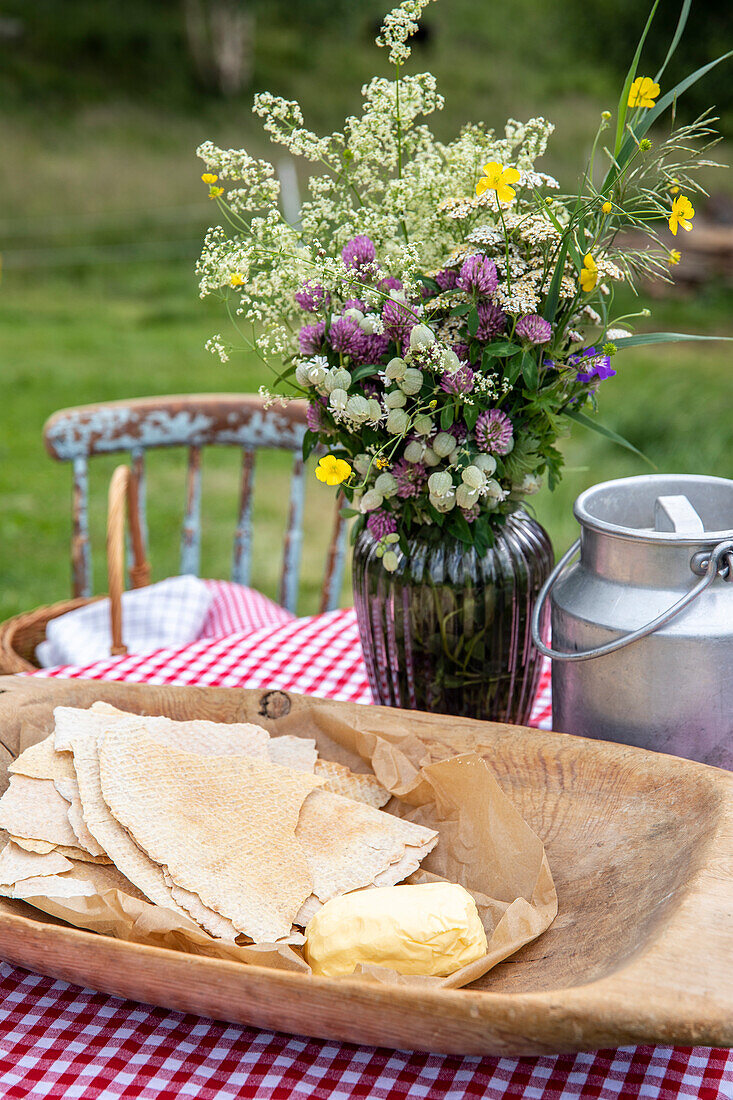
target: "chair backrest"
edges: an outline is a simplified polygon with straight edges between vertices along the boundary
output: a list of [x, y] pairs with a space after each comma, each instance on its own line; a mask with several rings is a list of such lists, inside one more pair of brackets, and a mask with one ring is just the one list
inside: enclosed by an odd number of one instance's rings
[[[288, 519], [283, 548], [280, 601], [288, 610], [296, 611], [303, 529], [304, 475], [302, 444], [306, 429], [306, 402], [293, 400], [285, 407], [267, 407], [260, 395], [206, 394], [146, 398], [63, 409], [50, 417], [44, 428], [44, 441], [50, 456], [73, 464], [72, 572], [74, 596], [92, 595], [92, 582], [88, 519], [88, 461], [92, 456], [129, 452], [140, 511], [141, 529], [147, 551], [145, 453], [152, 449], [183, 446], [188, 448], [185, 507], [181, 539], [181, 573], [200, 573], [201, 451], [207, 445], [240, 447], [242, 454], [241, 490], [234, 540], [231, 577], [240, 584], [250, 583], [252, 540], [252, 502], [256, 450], [267, 448], [293, 452]], [[332, 537], [328, 553], [321, 598], [321, 611], [338, 607], [346, 548], [346, 525], [337, 503]]]

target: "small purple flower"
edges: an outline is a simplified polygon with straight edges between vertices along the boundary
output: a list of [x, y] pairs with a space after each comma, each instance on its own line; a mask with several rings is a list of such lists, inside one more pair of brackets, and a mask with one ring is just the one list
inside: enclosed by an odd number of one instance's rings
[[376, 254], [374, 243], [366, 235], [358, 235], [346, 244], [342, 251], [342, 258], [346, 267], [358, 271], [369, 267], [374, 263]]
[[394, 516], [383, 509], [377, 509], [369, 513], [366, 525], [370, 533], [378, 540], [383, 539], [386, 535], [396, 533], [397, 528], [397, 524]]
[[403, 341], [408, 337], [410, 332], [417, 322], [413, 311], [402, 302], [389, 297], [384, 303], [382, 310], [382, 320], [387, 333], [396, 341]]
[[470, 524], [480, 517], [480, 506], [477, 502], [469, 509], [463, 511], [463, 516], [468, 523]]
[[435, 280], [442, 292], [456, 288], [458, 284], [458, 274], [454, 269], [446, 268], [439, 271], [435, 276]]
[[341, 353], [354, 357], [358, 356], [362, 349], [363, 335], [357, 321], [352, 318], [341, 316], [332, 322], [328, 335], [328, 339], [332, 348]]
[[513, 436], [512, 422], [506, 414], [497, 409], [493, 409], [480, 414], [475, 427], [475, 437], [479, 447], [484, 452], [502, 455], [508, 453]]
[[472, 393], [474, 386], [474, 372], [468, 365], [464, 363], [452, 374], [446, 373], [441, 376], [440, 387], [444, 392], [455, 395], [460, 395]]
[[323, 308], [328, 306], [330, 299], [321, 285], [310, 281], [306, 281], [298, 292], [294, 296], [297, 304], [303, 309], [310, 312], [315, 312]]
[[488, 342], [505, 332], [507, 318], [505, 313], [497, 306], [490, 302], [480, 302], [477, 308], [479, 323], [476, 336], [481, 341]]
[[534, 345], [540, 345], [548, 342], [552, 336], [552, 326], [550, 322], [535, 314], [531, 314], [520, 317], [516, 325], [515, 331], [518, 336], [523, 339]]
[[498, 276], [496, 266], [493, 261], [484, 256], [476, 254], [467, 258], [462, 265], [457, 285], [468, 293], [475, 294], [481, 297], [487, 297], [497, 289], [498, 283]]
[[584, 349], [580, 354], [570, 356], [567, 362], [574, 366], [583, 368], [583, 370], [577, 369], [577, 379], [587, 384], [597, 378], [599, 382], [616, 375], [616, 371], [612, 369], [610, 357], [597, 352], [595, 346]]
[[344, 302], [343, 310], [352, 309], [360, 310], [363, 314], [367, 308], [365, 303], [359, 299], [353, 298]]
[[399, 290], [403, 289], [403, 285], [400, 280], [392, 276], [385, 276], [378, 282], [377, 287], [382, 293], [387, 293], [391, 290]]
[[395, 463], [390, 471], [398, 483], [397, 496], [402, 499], [418, 496], [423, 489], [427, 481], [427, 471], [423, 463], [409, 463], [404, 458]]
[[387, 350], [390, 339], [388, 335], [375, 333], [371, 334], [361, 333], [361, 343], [358, 351], [352, 356], [358, 364], [375, 364], [380, 362], [383, 358]]
[[378, 383], [371, 379], [365, 379], [362, 383], [362, 387], [363, 395], [368, 399], [377, 398], [381, 397], [382, 391]]
[[301, 327], [298, 336], [299, 345], [300, 349], [303, 354], [315, 354], [321, 351], [325, 333], [325, 322], [320, 321], [313, 324], [305, 325]]
[[306, 421], [308, 429], [312, 432], [317, 433], [321, 431], [324, 425], [323, 424], [321, 413], [321, 408], [315, 405], [309, 404], [306, 410]]

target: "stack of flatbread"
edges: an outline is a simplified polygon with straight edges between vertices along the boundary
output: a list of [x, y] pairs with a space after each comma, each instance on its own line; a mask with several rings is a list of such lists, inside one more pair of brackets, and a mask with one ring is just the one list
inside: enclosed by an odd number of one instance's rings
[[10, 767], [10, 784], [0, 801], [0, 825], [11, 838], [0, 854], [0, 895], [22, 899], [92, 897], [112, 888], [166, 909], [220, 940], [242, 944], [297, 944], [303, 941], [301, 929], [328, 899], [355, 889], [395, 885], [413, 873], [438, 840], [436, 832], [381, 810], [391, 796], [374, 777], [319, 758], [314, 740], [290, 736], [271, 737], [261, 726], [137, 716], [97, 702], [88, 710], [56, 707], [54, 733], [22, 753]]

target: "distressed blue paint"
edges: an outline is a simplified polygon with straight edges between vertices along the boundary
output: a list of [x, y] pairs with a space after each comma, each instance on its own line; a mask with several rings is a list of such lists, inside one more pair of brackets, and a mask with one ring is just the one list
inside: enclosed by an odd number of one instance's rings
[[250, 585], [253, 532], [252, 523], [252, 504], [255, 472], [254, 467], [255, 453], [252, 449], [244, 448], [243, 453], [241, 493], [237, 527], [235, 531], [231, 579], [237, 584]]
[[71, 548], [73, 579], [73, 591], [75, 596], [90, 596], [92, 592], [92, 569], [88, 522], [88, 474], [86, 457], [79, 457], [73, 461], [73, 511], [72, 544]]
[[330, 577], [326, 578], [326, 589], [325, 596], [326, 610], [331, 611], [339, 608], [341, 591], [343, 583], [348, 537], [348, 524], [342, 519], [340, 523], [338, 537], [336, 543], [333, 565]]
[[279, 448], [296, 451], [301, 449], [306, 426], [286, 420], [274, 410], [249, 412], [245, 418], [232, 413], [227, 416], [228, 425], [217, 424], [214, 417], [204, 412], [186, 409], [172, 412], [161, 409], [141, 411], [113, 405], [94, 407], [88, 411], [79, 409], [57, 414], [48, 424], [46, 434], [47, 443], [55, 457], [65, 462], [83, 455], [140, 451], [161, 447], [216, 444], [255, 448]]
[[296, 454], [293, 464], [293, 470], [290, 489], [289, 516], [284, 545], [283, 568], [280, 592], [280, 602], [287, 610], [296, 611], [303, 534], [302, 530], [305, 492], [304, 477], [305, 470], [302, 458]]
[[201, 498], [201, 453], [198, 447], [190, 447], [189, 452], [186, 489], [186, 502], [181, 541], [181, 574], [200, 574], [200, 520]]
[[145, 557], [147, 558], [148, 554], [149, 539], [146, 508], [147, 498], [146, 472], [145, 465], [145, 452], [141, 447], [135, 447], [131, 452], [133, 474], [137, 484], [137, 490], [138, 510]]

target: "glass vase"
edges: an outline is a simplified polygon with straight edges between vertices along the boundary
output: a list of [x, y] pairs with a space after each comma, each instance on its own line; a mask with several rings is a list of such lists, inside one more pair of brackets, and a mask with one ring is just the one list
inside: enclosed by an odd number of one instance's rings
[[354, 602], [373, 700], [383, 705], [526, 725], [537, 689], [542, 657], [532, 645], [530, 626], [533, 604], [554, 563], [550, 536], [526, 512], [518, 511], [496, 532], [495, 545], [481, 558], [473, 548], [449, 537], [433, 543], [417, 538], [408, 541], [408, 554], [398, 551], [399, 563], [395, 573], [388, 572], [376, 554], [377, 543], [367, 530], [361, 532], [356, 542], [353, 559]]

